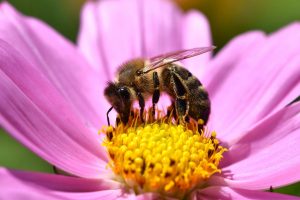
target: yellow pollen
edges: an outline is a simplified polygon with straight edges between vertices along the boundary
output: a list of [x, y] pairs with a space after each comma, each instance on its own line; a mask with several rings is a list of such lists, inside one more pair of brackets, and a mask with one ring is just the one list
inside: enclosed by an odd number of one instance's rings
[[214, 174], [222, 172], [218, 167], [223, 153], [227, 150], [220, 145], [215, 132], [204, 134], [203, 130], [198, 131], [198, 123], [202, 125], [203, 121], [196, 122], [192, 121], [185, 124], [177, 124], [173, 119], [166, 117], [160, 117], [160, 112], [156, 120], [148, 118], [145, 123], [138, 122], [138, 117], [131, 117], [127, 125], [119, 124], [114, 128], [110, 126], [106, 127], [101, 131], [108, 135], [104, 143], [108, 151], [111, 160], [109, 165], [114, 172], [128, 187], [133, 189], [136, 193], [149, 192], [157, 192], [164, 195], [182, 198], [190, 193], [193, 189], [202, 187], [207, 179]]

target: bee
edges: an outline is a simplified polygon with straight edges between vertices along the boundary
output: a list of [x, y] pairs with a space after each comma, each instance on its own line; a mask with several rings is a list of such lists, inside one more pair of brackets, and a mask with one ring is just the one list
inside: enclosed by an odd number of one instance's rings
[[195, 120], [202, 120], [204, 126], [207, 123], [210, 112], [210, 102], [208, 94], [198, 79], [194, 75], [177, 62], [179, 61], [199, 55], [213, 50], [215, 47], [211, 47], [204, 47], [178, 51], [164, 54], [148, 59], [139, 58], [130, 60], [119, 67], [115, 82], [109, 82], [104, 92], [106, 98], [112, 106], [107, 113], [107, 119], [109, 126], [110, 124], [108, 114], [114, 108], [118, 113], [122, 122], [125, 124], [128, 122], [133, 103], [137, 100], [140, 108], [140, 118], [143, 122], [143, 114], [145, 106], [145, 100], [152, 96], [152, 115], [155, 116], [155, 106], [159, 100], [161, 91], [166, 93], [172, 98], [172, 106], [176, 112], [176, 114], [181, 122], [188, 120], [190, 116]]

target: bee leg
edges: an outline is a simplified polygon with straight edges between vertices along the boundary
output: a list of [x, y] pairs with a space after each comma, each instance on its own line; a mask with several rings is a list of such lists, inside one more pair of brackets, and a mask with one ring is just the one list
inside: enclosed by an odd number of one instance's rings
[[168, 105], [167, 112], [167, 117], [170, 117], [172, 113], [174, 116], [174, 112], [173, 114], [175, 108], [175, 104], [172, 100], [172, 103], [169, 107]]
[[155, 113], [155, 104], [158, 103], [160, 95], [159, 84], [160, 86], [160, 84], [157, 72], [153, 72], [153, 78], [154, 88], [154, 92], [152, 98], [152, 115], [154, 119]]
[[185, 99], [180, 98], [176, 98], [175, 105], [178, 117], [179, 117], [179, 122], [182, 123], [186, 122], [185, 118], [186, 118], [189, 105], [187, 100]]
[[185, 118], [185, 122], [189, 123], [190, 121], [190, 120], [189, 116], [186, 116]]
[[186, 87], [180, 77], [180, 76], [173, 72], [171, 72], [171, 83], [176, 96], [175, 102], [175, 106], [178, 117], [179, 117], [180, 123], [182, 123], [185, 121], [185, 117], [187, 116], [189, 108], [189, 103], [187, 100], [188, 89]]
[[176, 111], [174, 110], [176, 110], [175, 106], [175, 102], [173, 100], [172, 103], [167, 109], [167, 117], [170, 117], [172, 114], [172, 116], [175, 120], [177, 118]]
[[110, 111], [114, 108], [113, 107], [109, 108], [109, 110], [107, 112], [107, 121], [109, 127], [110, 125], [109, 115]]
[[121, 120], [119, 116], [117, 117], [116, 118], [116, 125], [118, 126], [121, 122]]
[[137, 92], [137, 95], [140, 108], [140, 118], [143, 123], [144, 123], [143, 114], [145, 106], [145, 101], [141, 93], [139, 92]]

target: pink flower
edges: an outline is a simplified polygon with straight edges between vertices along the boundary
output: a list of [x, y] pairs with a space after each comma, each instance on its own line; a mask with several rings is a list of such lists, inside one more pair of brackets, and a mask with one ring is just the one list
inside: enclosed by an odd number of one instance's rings
[[[102, 95], [106, 80], [111, 80], [118, 64], [130, 58], [141, 56], [150, 56], [172, 50], [211, 45], [209, 28], [205, 17], [194, 11], [184, 14], [169, 2], [159, 0], [145, 1], [124, 1], [111, 1], [87, 2], [83, 9], [78, 51], [75, 46], [39, 20], [23, 16], [7, 3], [0, 4], [0, 125], [31, 150], [53, 165], [78, 177], [18, 171], [0, 168], [0, 199], [135, 199], [154, 198], [156, 194], [142, 194], [138, 196], [123, 191], [120, 183], [112, 180], [113, 174], [106, 165], [108, 157], [97, 133], [101, 126], [106, 124], [105, 115], [108, 105]], [[300, 138], [300, 103], [288, 104], [300, 93], [300, 60], [298, 54], [300, 47], [300, 24], [294, 23], [268, 36], [258, 31], [244, 34], [232, 40], [219, 54], [209, 61], [209, 54], [188, 60], [184, 63], [204, 84], [208, 90], [212, 101], [212, 112], [208, 126], [217, 131], [219, 137], [229, 148], [222, 161], [222, 174], [211, 177], [206, 188], [196, 190], [192, 196], [197, 199], [296, 199], [296, 197], [262, 191], [274, 187], [283, 186], [300, 180], [300, 151], [298, 145]]]

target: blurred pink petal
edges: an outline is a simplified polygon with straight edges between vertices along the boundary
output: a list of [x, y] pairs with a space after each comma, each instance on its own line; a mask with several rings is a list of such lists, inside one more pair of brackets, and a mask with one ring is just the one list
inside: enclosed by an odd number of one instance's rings
[[[202, 15], [193, 11], [185, 15], [171, 2], [164, 0], [119, 0], [115, 1], [90, 1], [86, 3], [82, 11], [81, 26], [78, 43], [81, 50], [93, 66], [106, 75], [107, 80], [112, 80], [117, 67], [125, 61], [132, 58], [143, 56], [155, 56], [166, 52], [183, 49], [201, 46], [210, 46], [211, 44], [209, 25], [205, 17]], [[200, 66], [206, 63], [210, 57], [210, 53], [207, 54], [188, 62], [193, 65], [194, 71], [200, 70], [205, 66]]]
[[0, 72], [0, 118], [1, 126], [3, 127], [27, 147], [52, 164], [62, 169], [79, 176], [90, 177], [99, 177], [102, 173], [106, 172], [105, 163], [107, 156], [105, 151], [99, 143], [99, 140], [82, 123], [77, 116], [74, 111], [52, 84], [17, 51], [7, 43], [0, 40], [0, 61], [1, 59]]
[[28, 61], [50, 81], [66, 100], [75, 110], [77, 114], [85, 124], [94, 128], [101, 129], [100, 120], [102, 119], [101, 125], [106, 121], [104, 116], [102, 114], [101, 103], [102, 99], [102, 90], [99, 86], [101, 81], [93, 69], [88, 67], [88, 64], [72, 43], [60, 35], [46, 24], [36, 19], [23, 16], [7, 3], [5, 2], [0, 4], [0, 38], [16, 48], [23, 56]]
[[300, 33], [300, 25], [295, 23], [267, 37], [259, 33], [246, 34], [235, 39], [215, 58], [209, 67], [210, 72], [207, 72], [205, 81], [212, 101], [212, 112], [211, 119], [212, 127], [220, 133], [219, 137], [226, 138], [226, 141], [230, 141], [242, 132], [247, 130], [252, 124], [257, 122], [272, 112], [274, 112], [291, 102], [295, 97], [299, 95], [300, 87], [300, 60], [297, 52], [300, 52], [300, 39], [296, 33]]
[[204, 189], [197, 193], [197, 195], [193, 198], [196, 200], [205, 200], [214, 199], [231, 200], [235, 199], [246, 200], [246, 199], [253, 200], [253, 199], [260, 200], [264, 200], [269, 199], [276, 200], [299, 200], [300, 198], [298, 197], [269, 192], [258, 191], [239, 189], [235, 189], [227, 187], [218, 187], [214, 186], [216, 187], [209, 187]]
[[[296, 103], [284, 108], [259, 123], [251, 130], [246, 133], [244, 137], [237, 141], [229, 150], [225, 157], [222, 169], [224, 180], [229, 186], [248, 189], [265, 189], [271, 187], [278, 187], [292, 183], [300, 180], [300, 173], [298, 173], [300, 164], [299, 144], [300, 138], [300, 103]], [[215, 181], [212, 177], [212, 182], [223, 179], [223, 177], [216, 177]]]

